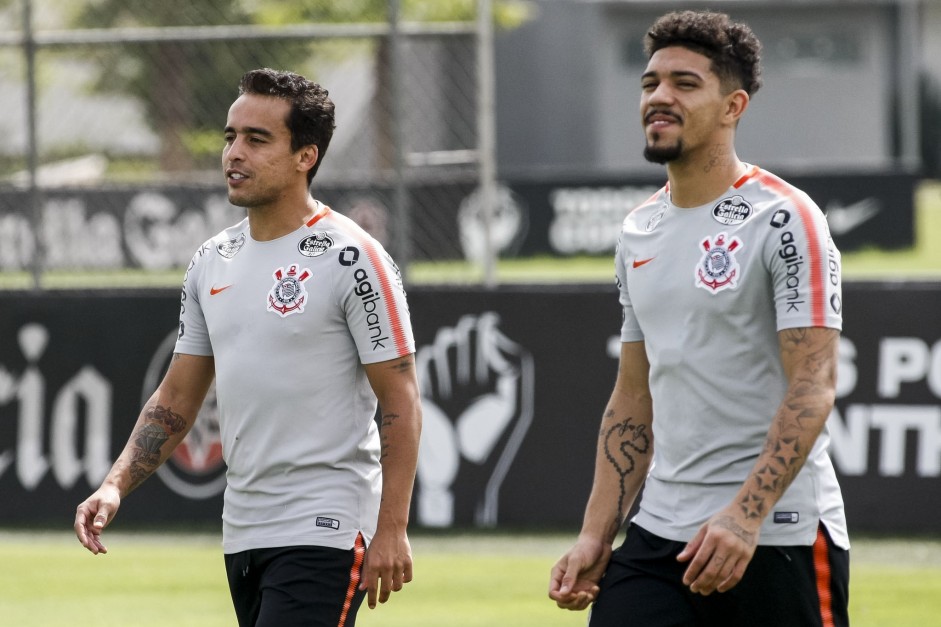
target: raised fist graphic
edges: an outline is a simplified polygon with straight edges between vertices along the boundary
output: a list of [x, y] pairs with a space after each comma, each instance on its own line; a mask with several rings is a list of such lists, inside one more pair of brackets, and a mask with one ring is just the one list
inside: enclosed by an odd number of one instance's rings
[[447, 527], [455, 523], [473, 523], [479, 526], [492, 526], [497, 523], [500, 488], [532, 421], [534, 400], [534, 370], [532, 354], [499, 331], [499, 316], [492, 312], [462, 316], [455, 326], [439, 328], [433, 344], [420, 347], [417, 352], [417, 366], [422, 390], [423, 430], [418, 463], [417, 521], [424, 526]]

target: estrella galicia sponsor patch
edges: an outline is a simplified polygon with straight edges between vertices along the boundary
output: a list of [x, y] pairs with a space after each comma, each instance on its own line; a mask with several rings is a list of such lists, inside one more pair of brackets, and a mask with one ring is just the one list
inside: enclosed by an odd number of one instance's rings
[[217, 250], [219, 254], [225, 258], [230, 259], [234, 257], [244, 245], [245, 241], [245, 233], [240, 233], [237, 237], [223, 242], [217, 245]]
[[312, 276], [310, 270], [306, 268], [300, 270], [297, 264], [291, 264], [285, 272], [285, 268], [278, 268], [274, 273], [275, 284], [269, 292], [267, 309], [284, 317], [296, 313], [302, 313], [307, 299], [307, 292], [303, 283]]
[[799, 512], [783, 512], [775, 511], [773, 514], [773, 522], [776, 524], [795, 524], [799, 522]]
[[753, 212], [753, 208], [740, 194], [735, 196], [721, 200], [713, 209], [713, 218], [722, 224], [727, 225], [734, 225], [741, 224], [750, 217]]
[[353, 246], [346, 246], [341, 250], [338, 259], [341, 266], [351, 266], [356, 264], [360, 256], [360, 252], [359, 249]]
[[340, 529], [340, 523], [338, 520], [326, 517], [317, 516], [315, 520], [315, 526], [319, 527], [330, 528], [336, 530]]
[[334, 243], [331, 237], [325, 232], [317, 232], [299, 241], [298, 249], [301, 254], [307, 257], [317, 257], [325, 253]]
[[696, 268], [695, 279], [695, 284], [714, 293], [727, 289], [733, 289], [737, 287], [741, 278], [741, 269], [735, 255], [743, 246], [741, 240], [734, 236], [729, 240], [727, 233], [722, 232], [712, 238], [708, 237], [701, 241], [701, 245], [704, 250], [704, 254]]

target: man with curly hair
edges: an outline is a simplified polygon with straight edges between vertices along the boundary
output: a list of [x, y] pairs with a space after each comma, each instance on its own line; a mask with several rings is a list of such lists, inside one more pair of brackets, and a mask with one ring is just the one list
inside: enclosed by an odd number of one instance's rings
[[[592, 489], [578, 541], [552, 569], [549, 596], [562, 608], [581, 610], [592, 604], [591, 627], [693, 625], [785, 627], [847, 625], [849, 545], [841, 494], [828, 453], [827, 419], [833, 405], [841, 318], [840, 259], [821, 211], [807, 195], [771, 173], [738, 159], [734, 145], [736, 128], [760, 84], [760, 43], [749, 28], [721, 13], [682, 11], [661, 16], [645, 36], [648, 65], [642, 76], [640, 112], [646, 140], [645, 158], [666, 166], [668, 183], [625, 218], [616, 255], [616, 275], [624, 314], [619, 372], [601, 423]], [[623, 544], [612, 552], [612, 543], [643, 488]]]
[[141, 412], [128, 443], [97, 491], [77, 507], [74, 528], [79, 540], [93, 555], [107, 552], [100, 538], [124, 499], [167, 460], [192, 427], [211, 383], [215, 378], [223, 456], [227, 465], [222, 532], [225, 566], [238, 624], [242, 627], [352, 627], [364, 597], [372, 609], [412, 579], [412, 555], [406, 531], [417, 462], [421, 412], [408, 307], [399, 270], [378, 242], [354, 223], [313, 198], [309, 188], [334, 133], [334, 105], [325, 88], [297, 74], [264, 68], [244, 74], [223, 131], [222, 165], [230, 203], [247, 209], [247, 218], [206, 241], [195, 254], [184, 278], [177, 341], [168, 372]]

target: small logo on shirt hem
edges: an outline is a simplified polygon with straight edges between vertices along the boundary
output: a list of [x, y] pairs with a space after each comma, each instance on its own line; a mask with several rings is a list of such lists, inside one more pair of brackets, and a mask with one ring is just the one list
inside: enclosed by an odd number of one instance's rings
[[340, 529], [340, 522], [335, 519], [325, 517], [321, 517], [317, 516], [315, 522], [316, 527], [330, 528], [336, 530]]
[[799, 522], [799, 512], [773, 512], [773, 522], [776, 524], [795, 524]]

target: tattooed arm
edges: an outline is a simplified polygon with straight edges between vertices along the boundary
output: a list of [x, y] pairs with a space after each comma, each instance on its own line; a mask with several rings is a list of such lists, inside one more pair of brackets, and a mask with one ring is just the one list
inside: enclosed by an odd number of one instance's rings
[[168, 371], [160, 385], [143, 408], [127, 444], [97, 491], [77, 507], [74, 528], [79, 541], [93, 554], [106, 553], [108, 549], [100, 542], [100, 534], [115, 516], [122, 499], [135, 489], [164, 462], [189, 431], [199, 411], [214, 374], [214, 363], [212, 357], [174, 354]]
[[376, 608], [376, 602], [386, 603], [392, 591], [400, 591], [404, 584], [412, 581], [412, 556], [407, 534], [410, 502], [416, 473], [421, 425], [421, 408], [414, 354], [402, 358], [366, 365], [366, 374], [379, 401], [380, 413], [380, 438], [383, 485], [376, 533], [366, 553], [361, 588], [367, 591], [367, 602], [370, 608]]
[[726, 592], [739, 582], [755, 550], [762, 522], [798, 474], [825, 425], [834, 401], [839, 331], [826, 328], [794, 328], [779, 332], [781, 358], [788, 381], [788, 389], [771, 423], [764, 446], [755, 465], [730, 505], [709, 520], [678, 557], [681, 561], [691, 560], [683, 580], [695, 592], [707, 595], [715, 591]]
[[618, 376], [612, 394], [604, 413], [598, 438], [593, 485], [577, 543], [553, 566], [548, 596], [561, 608], [581, 611], [594, 601], [600, 580], [611, 554], [613, 542], [643, 483], [653, 455], [652, 406], [648, 382], [649, 366], [643, 342], [622, 343]]

